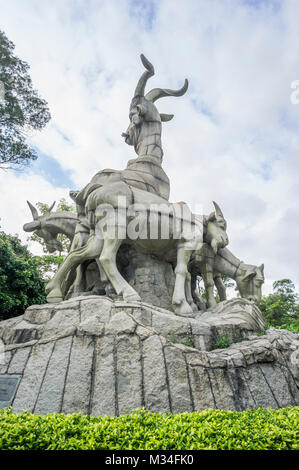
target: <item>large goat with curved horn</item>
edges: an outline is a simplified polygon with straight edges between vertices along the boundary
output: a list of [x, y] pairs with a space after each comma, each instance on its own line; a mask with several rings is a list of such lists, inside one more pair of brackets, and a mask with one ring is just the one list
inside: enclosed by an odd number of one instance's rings
[[130, 186], [159, 196], [166, 200], [169, 199], [170, 188], [169, 179], [161, 166], [163, 154], [161, 139], [162, 122], [172, 120], [173, 114], [160, 114], [154, 103], [160, 98], [168, 96], [181, 96], [187, 91], [188, 83], [186, 78], [183, 87], [177, 90], [154, 88], [145, 95], [145, 89], [148, 79], [155, 74], [153, 65], [141, 53], [141, 60], [145, 69], [138, 81], [130, 106], [129, 114], [130, 124], [126, 132], [122, 134], [127, 144], [133, 146], [138, 157], [134, 159], [129, 160], [125, 169], [120, 171], [116, 170], [106, 169], [102, 170], [95, 175], [90, 182], [76, 197], [76, 203], [80, 205], [85, 206], [89, 194], [96, 188], [100, 186], [106, 186], [117, 181], [121, 181], [126, 183]]
[[181, 96], [187, 91], [188, 85], [188, 81], [186, 78], [183, 87], [177, 90], [154, 88], [145, 95], [145, 87], [149, 78], [154, 75], [154, 67], [142, 53], [141, 60], [146, 70], [139, 79], [130, 107], [130, 111], [129, 116], [130, 120], [130, 124], [126, 132], [122, 134], [127, 144], [134, 146], [135, 150], [139, 157], [152, 156], [162, 161], [163, 153], [161, 143], [161, 123], [169, 120], [173, 118], [173, 114], [160, 114], [154, 103], [160, 98], [170, 96]]

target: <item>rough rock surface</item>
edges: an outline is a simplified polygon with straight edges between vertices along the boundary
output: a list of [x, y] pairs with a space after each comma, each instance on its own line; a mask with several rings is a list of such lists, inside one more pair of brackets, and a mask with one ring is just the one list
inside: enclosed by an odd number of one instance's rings
[[125, 245], [120, 251], [120, 257], [125, 255], [129, 261], [128, 265], [121, 269], [122, 274], [129, 284], [133, 286], [143, 302], [149, 302], [151, 305], [164, 308], [173, 311], [172, 299], [172, 295], [174, 287], [175, 277], [173, 269], [170, 263], [162, 260], [154, 255], [143, 252], [141, 248]]
[[[28, 307], [24, 315], [0, 322], [0, 380], [5, 384], [8, 377], [20, 379], [15, 393], [11, 398], [12, 407], [17, 413], [23, 409], [42, 414], [53, 412], [79, 412], [96, 415], [119, 415], [136, 408], [145, 407], [151, 411], [176, 413], [211, 408], [242, 410], [259, 406], [276, 408], [299, 405], [299, 334], [281, 330], [268, 330], [262, 335], [264, 326], [259, 310], [251, 303], [243, 299], [236, 299], [221, 303], [213, 310], [191, 318], [177, 316], [173, 312], [144, 303], [128, 303], [97, 296], [85, 296], [54, 304]], [[220, 339], [231, 339], [231, 345], [223, 349], [216, 349]], [[7, 406], [7, 400], [1, 399], [0, 393], [0, 407]]]

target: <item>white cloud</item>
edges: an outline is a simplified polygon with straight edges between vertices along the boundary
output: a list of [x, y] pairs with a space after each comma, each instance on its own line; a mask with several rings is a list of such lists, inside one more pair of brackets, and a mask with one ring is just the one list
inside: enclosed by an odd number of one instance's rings
[[[297, 52], [299, 3], [291, 0], [283, 2], [261, 1], [252, 6], [237, 0], [185, 0], [175, 9], [173, 0], [152, 1], [153, 8], [142, 9], [143, 2], [124, 0], [10, 0], [0, 0], [1, 28], [16, 45], [16, 54], [30, 64], [34, 85], [49, 103], [53, 120], [42, 132], [33, 136], [31, 141], [44, 153], [56, 158], [64, 170], [72, 170], [74, 184], [79, 188], [85, 185], [96, 172], [106, 167], [122, 169], [134, 151], [125, 145], [120, 136], [128, 124], [128, 108], [137, 81], [142, 71], [139, 55], [142, 51], [155, 65], [156, 75], [148, 82], [148, 88], [160, 87], [175, 88], [181, 86], [185, 77], [189, 78], [190, 88], [183, 98], [168, 98], [157, 102], [160, 111], [176, 114], [174, 120], [163, 125], [164, 168], [171, 180], [171, 199], [202, 204], [206, 213], [212, 210], [212, 199], [218, 202], [227, 218], [231, 250], [246, 262], [257, 264], [264, 262], [269, 285], [273, 280], [289, 276], [299, 286], [299, 273], [297, 268], [298, 218], [298, 138], [299, 107], [291, 104], [291, 83], [299, 77]], [[20, 231], [25, 219], [26, 199], [50, 201], [68, 195], [67, 189], [55, 188], [38, 176], [16, 177], [13, 172], [0, 175], [1, 193], [1, 224], [6, 231]], [[12, 200], [14, 209], [8, 210]]]

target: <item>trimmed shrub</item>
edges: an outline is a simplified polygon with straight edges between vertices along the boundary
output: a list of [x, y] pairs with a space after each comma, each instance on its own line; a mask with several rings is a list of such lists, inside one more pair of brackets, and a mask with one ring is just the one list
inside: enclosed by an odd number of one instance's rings
[[0, 450], [198, 450], [202, 449], [219, 450], [291, 450], [299, 449], [298, 421], [299, 417], [299, 407], [293, 407], [276, 410], [270, 408], [266, 409], [260, 407], [253, 410], [248, 410], [241, 412], [208, 409], [200, 412], [184, 413], [175, 415], [168, 413], [164, 414], [152, 413], [145, 410], [135, 410], [130, 414], [117, 417], [96, 417], [78, 414], [50, 414], [42, 416], [24, 412], [20, 414], [13, 413], [11, 409], [0, 410]]

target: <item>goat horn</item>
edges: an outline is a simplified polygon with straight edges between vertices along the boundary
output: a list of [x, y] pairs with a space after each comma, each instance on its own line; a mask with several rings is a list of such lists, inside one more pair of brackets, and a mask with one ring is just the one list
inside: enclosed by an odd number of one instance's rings
[[213, 204], [215, 209], [216, 217], [220, 217], [224, 219], [223, 213], [222, 212], [218, 204], [214, 201], [213, 200]]
[[50, 213], [54, 206], [56, 202], [55, 200], [52, 205], [51, 205], [47, 211], [49, 213]]
[[30, 209], [34, 220], [36, 220], [38, 217], [39, 216], [38, 213], [37, 209], [27, 200], [27, 203]]
[[141, 60], [146, 70], [142, 75], [139, 80], [135, 90], [134, 97], [139, 96], [144, 96], [144, 92], [147, 81], [150, 77], [154, 75], [155, 71], [153, 66], [143, 54], [141, 54]]
[[187, 91], [188, 87], [188, 81], [186, 78], [183, 87], [178, 90], [165, 89], [157, 88], [153, 89], [149, 92], [147, 93], [145, 97], [148, 101], [155, 102], [157, 99], [168, 96], [182, 96]]

